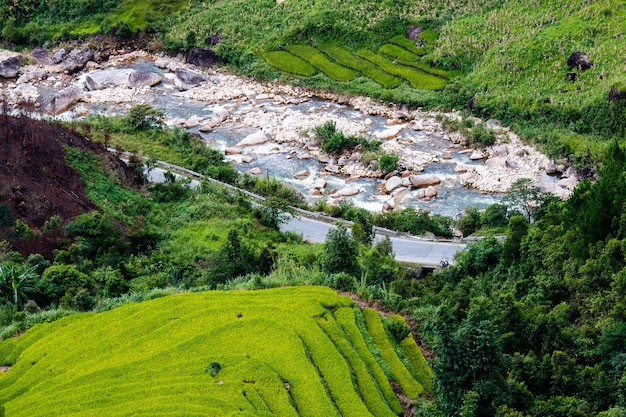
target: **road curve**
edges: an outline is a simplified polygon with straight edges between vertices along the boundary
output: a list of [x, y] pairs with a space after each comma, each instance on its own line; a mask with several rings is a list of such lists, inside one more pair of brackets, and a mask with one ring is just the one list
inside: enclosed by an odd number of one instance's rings
[[[467, 245], [448, 242], [421, 240], [416, 238], [402, 237], [390, 237], [394, 249], [396, 261], [421, 264], [431, 266], [439, 266], [442, 261], [452, 263], [456, 253], [464, 249]], [[314, 243], [320, 243], [324, 242], [328, 231], [336, 226], [331, 224], [317, 220], [302, 217], [292, 218], [281, 226], [281, 231], [290, 231], [298, 233], [302, 235], [304, 239]], [[382, 235], [376, 235], [376, 239], [382, 239]]]
[[[465, 244], [415, 238], [390, 236], [397, 261], [419, 264], [427, 266], [439, 266], [442, 262], [453, 263], [455, 254], [465, 248]], [[318, 213], [309, 212], [304, 210], [295, 210], [303, 216], [292, 217], [285, 223], [281, 225], [281, 231], [291, 231], [301, 234], [305, 240], [315, 243], [323, 243], [329, 230], [335, 227], [332, 220]], [[176, 165], [161, 161], [157, 161], [157, 167], [147, 174], [150, 182], [163, 182], [165, 170], [172, 171], [177, 177], [187, 177], [192, 179], [191, 187], [199, 185], [198, 180], [206, 179], [247, 195], [260, 200], [265, 198], [238, 188]], [[318, 218], [325, 218], [325, 221], [316, 220], [305, 216], [314, 216]], [[383, 239], [383, 233], [377, 233], [375, 239]]]

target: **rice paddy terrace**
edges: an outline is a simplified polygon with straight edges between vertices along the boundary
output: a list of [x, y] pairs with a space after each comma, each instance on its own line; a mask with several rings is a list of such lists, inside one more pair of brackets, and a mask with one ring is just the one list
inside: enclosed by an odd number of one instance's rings
[[403, 411], [389, 381], [395, 381], [406, 397], [417, 398], [430, 388], [432, 374], [411, 335], [396, 344], [387, 334], [377, 311], [358, 308], [348, 299], [325, 287], [295, 287], [249, 292], [245, 291], [186, 293], [123, 306], [107, 312], [77, 314], [55, 322], [37, 325], [19, 337], [0, 342], [0, 364], [12, 367], [4, 374], [0, 374], [0, 400], [6, 416], [124, 416], [129, 415], [214, 416], [389, 416], [402, 415]]
[[387, 90], [396, 88], [405, 80], [415, 89], [430, 90], [439, 90], [445, 87], [449, 80], [461, 74], [457, 71], [447, 71], [433, 67], [419, 60], [435, 44], [437, 35], [430, 30], [420, 33], [417, 43], [400, 35], [393, 37], [375, 52], [364, 48], [359, 50], [354, 54], [341, 46], [330, 44], [323, 44], [316, 47], [302, 44], [287, 45], [281, 50], [264, 52], [263, 56], [267, 63], [283, 72], [302, 77], [310, 77], [320, 72], [338, 82], [347, 82], [361, 76], [371, 79]]

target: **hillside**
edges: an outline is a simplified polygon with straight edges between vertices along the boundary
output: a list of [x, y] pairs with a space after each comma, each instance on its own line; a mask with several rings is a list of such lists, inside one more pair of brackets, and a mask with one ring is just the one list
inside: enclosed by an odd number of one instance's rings
[[14, 241], [11, 246], [25, 255], [32, 253], [41, 253], [51, 258], [57, 236], [36, 235], [30, 230], [12, 231], [17, 221], [31, 229], [52, 231], [55, 227], [64, 225], [76, 216], [95, 210], [97, 206], [89, 197], [84, 181], [76, 170], [66, 160], [68, 150], [87, 152], [96, 156], [119, 183], [131, 188], [137, 188], [143, 183], [143, 179], [113, 154], [109, 153], [100, 145], [89, 140], [82, 135], [59, 124], [35, 120], [25, 117], [12, 117], [5, 114], [0, 117], [0, 204], [0, 240]]
[[6, 374], [0, 374], [0, 400], [7, 416], [81, 416], [102, 415], [115, 416], [145, 414], [158, 415], [327, 416], [339, 414], [346, 416], [391, 416], [403, 414], [388, 379], [396, 380], [403, 394], [413, 399], [424, 394], [424, 386], [429, 387], [431, 372], [419, 350], [411, 349], [407, 338], [404, 364], [397, 356], [376, 312], [354, 308], [351, 301], [324, 287], [300, 287], [250, 292], [216, 292], [174, 295], [120, 307], [106, 313], [77, 315], [49, 324], [38, 325], [20, 337], [0, 343], [0, 364], [12, 366]]

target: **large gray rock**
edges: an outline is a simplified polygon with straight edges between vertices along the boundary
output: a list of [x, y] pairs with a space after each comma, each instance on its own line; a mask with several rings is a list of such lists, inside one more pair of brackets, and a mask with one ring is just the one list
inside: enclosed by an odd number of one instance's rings
[[52, 57], [52, 63], [55, 64], [59, 64], [62, 62], [66, 55], [66, 50], [63, 48], [61, 48], [54, 53]]
[[63, 69], [70, 73], [78, 71], [82, 69], [88, 61], [93, 60], [94, 56], [94, 52], [89, 49], [85, 48], [75, 49], [65, 56], [63, 60], [62, 65]]
[[180, 90], [188, 90], [202, 84], [202, 83], [206, 82], [208, 78], [204, 75], [200, 73], [182, 68], [177, 68], [175, 71], [174, 85]]
[[398, 176], [392, 176], [386, 181], [385, 185], [385, 189], [387, 193], [388, 193], [401, 186], [402, 186], [402, 180], [403, 179]]
[[263, 131], [258, 131], [258, 132], [251, 134], [247, 136], [236, 145], [237, 147], [241, 147], [254, 146], [266, 143], [270, 139]]
[[130, 69], [107, 69], [103, 70], [96, 70], [85, 77], [87, 88], [91, 91], [99, 90], [112, 87], [124, 86], [128, 85], [129, 75], [134, 71]]
[[137, 88], [147, 86], [153, 86], [157, 84], [162, 81], [163, 77], [159, 74], [150, 72], [142, 71], [133, 71], [128, 78], [128, 86], [132, 88]]
[[435, 175], [429, 174], [425, 174], [421, 175], [410, 175], [409, 180], [412, 186], [416, 188], [424, 188], [435, 185], [439, 184], [441, 182], [440, 178]]
[[338, 191], [332, 195], [333, 198], [346, 197], [353, 196], [359, 193], [360, 191], [361, 190], [357, 187], [348, 187], [350, 188], [345, 188]]
[[219, 124], [220, 123], [226, 120], [230, 115], [229, 111], [226, 108], [222, 107], [215, 107], [212, 111], [212, 120]]
[[22, 59], [21, 54], [9, 51], [4, 50], [0, 50], [0, 77], [9, 78], [13, 78], [17, 76], [18, 72]]
[[83, 96], [83, 91], [78, 85], [72, 85], [56, 93], [45, 107], [44, 110], [47, 113], [53, 115], [57, 115], [66, 111], [73, 105]]
[[32, 50], [30, 54], [31, 58], [37, 62], [38, 63], [44, 65], [51, 65], [53, 62], [47, 50], [41, 47], [37, 47]]
[[219, 59], [213, 50], [205, 48], [194, 47], [189, 50], [187, 54], [187, 63], [201, 67], [206, 69], [211, 68], [218, 63]]
[[424, 28], [423, 28], [419, 26], [409, 24], [406, 29], [405, 33], [405, 37], [411, 40], [416, 40], [420, 33], [424, 31]]

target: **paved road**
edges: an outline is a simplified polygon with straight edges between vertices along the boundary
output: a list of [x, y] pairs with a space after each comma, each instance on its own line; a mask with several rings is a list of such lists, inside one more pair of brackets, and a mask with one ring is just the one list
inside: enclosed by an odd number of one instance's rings
[[[423, 240], [415, 238], [390, 237], [398, 261], [414, 263], [430, 266], [438, 266], [443, 261], [452, 263], [455, 254], [466, 247], [466, 245], [439, 241]], [[303, 238], [314, 243], [324, 243], [328, 231], [335, 226], [330, 223], [312, 219], [302, 216], [293, 218], [281, 226], [282, 231], [292, 231], [302, 234]], [[177, 169], [183, 174], [175, 173], [178, 178], [185, 176], [192, 178], [191, 186], [195, 188], [200, 183], [194, 178], [203, 178], [202, 175], [177, 166], [158, 161], [161, 166], [153, 169], [149, 175], [149, 182], [163, 182], [165, 169]], [[223, 185], [235, 190], [236, 188], [223, 183]], [[382, 239], [382, 235], [377, 235], [375, 239]], [[251, 193], [245, 193], [253, 196]]]
[[[396, 260], [403, 262], [409, 262], [427, 265], [437, 266], [443, 261], [452, 262], [455, 254], [459, 251], [466, 247], [466, 245], [446, 242], [429, 241], [409, 238], [390, 237], [396, 256]], [[299, 218], [293, 218], [289, 221], [281, 226], [281, 230], [286, 231], [293, 231], [302, 234], [303, 238], [314, 243], [320, 243], [324, 242], [328, 231], [334, 226], [330, 224], [316, 220], [301, 217]], [[376, 239], [383, 238], [377, 235]]]

